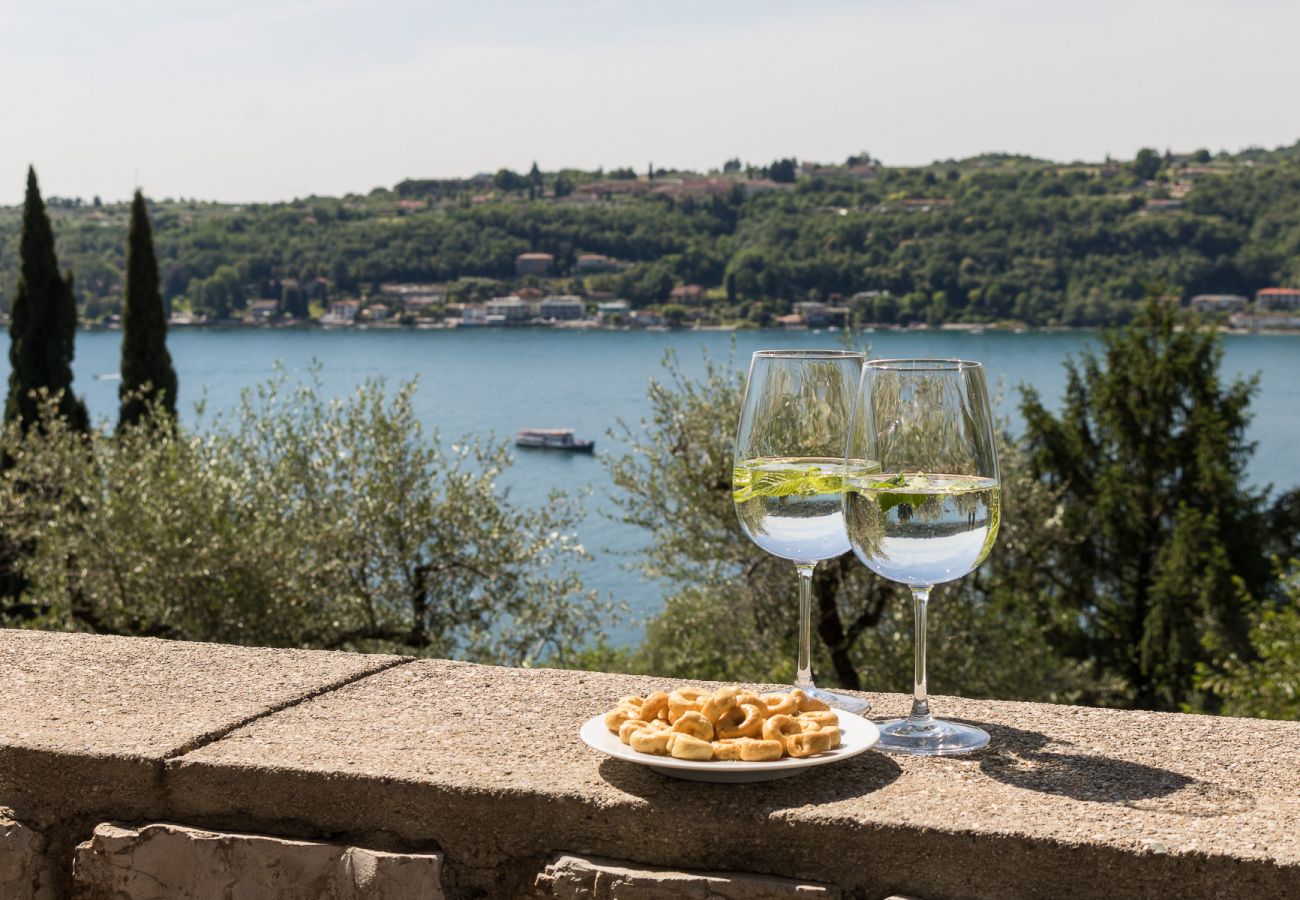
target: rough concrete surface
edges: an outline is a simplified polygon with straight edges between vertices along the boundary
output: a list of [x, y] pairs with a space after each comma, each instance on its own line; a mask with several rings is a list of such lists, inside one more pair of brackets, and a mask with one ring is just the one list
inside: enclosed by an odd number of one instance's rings
[[[1164, 897], [1220, 897], [1300, 894], [1300, 724], [936, 697], [936, 712], [982, 723], [992, 735], [992, 747], [968, 757], [915, 759], [871, 753], [783, 781], [749, 785], [709, 785], [672, 780], [632, 764], [604, 758], [578, 742], [582, 721], [608, 708], [618, 696], [665, 687], [666, 680], [548, 670], [514, 670], [428, 660], [391, 669], [253, 723], [168, 764], [165, 782], [173, 818], [233, 824], [279, 821], [347, 832], [384, 831], [408, 842], [433, 842], [445, 852], [451, 891], [517, 897], [556, 852], [595, 855], [675, 868], [763, 873], [839, 885], [850, 896], [875, 898], [898, 892], [932, 899], [993, 897]], [[875, 715], [905, 713], [905, 696], [875, 694]]]
[[52, 875], [45, 852], [45, 843], [41, 835], [30, 828], [8, 817], [4, 810], [0, 810], [0, 897], [4, 900], [53, 900]]
[[145, 639], [0, 629], [0, 802], [13, 807], [24, 821], [96, 810], [123, 817], [154, 812], [162, 760], [210, 740], [241, 723], [329, 687], [397, 663], [397, 657], [254, 648]]
[[16, 818], [43, 831], [57, 896], [67, 891], [73, 846], [88, 835], [95, 823], [109, 819], [164, 819], [163, 760], [216, 739], [240, 724], [365, 675], [404, 662], [399, 657], [256, 648], [132, 638], [0, 629], [0, 804], [13, 808]]
[[837, 887], [774, 877], [729, 873], [689, 872], [642, 866], [622, 861], [562, 855], [555, 858], [537, 878], [536, 889], [538, 900], [681, 900], [813, 900], [817, 898], [837, 900], [841, 895]]
[[217, 833], [167, 824], [154, 824], [138, 829], [102, 824], [95, 828], [92, 839], [76, 847], [75, 896], [80, 900], [354, 900], [443, 900], [440, 883], [441, 861], [439, 854], [398, 854], [328, 843], [297, 841], [256, 835]]

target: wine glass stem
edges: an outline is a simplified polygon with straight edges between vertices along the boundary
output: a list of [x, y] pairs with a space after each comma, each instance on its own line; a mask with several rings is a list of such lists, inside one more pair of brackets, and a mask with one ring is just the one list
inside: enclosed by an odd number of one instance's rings
[[927, 609], [931, 585], [912, 587], [914, 605], [914, 642], [915, 650], [913, 702], [908, 721], [912, 727], [929, 727], [933, 723], [928, 704], [926, 654]]
[[813, 686], [811, 667], [811, 602], [812, 580], [816, 563], [797, 563], [796, 567], [799, 575], [799, 607], [797, 671], [794, 686], [805, 690]]

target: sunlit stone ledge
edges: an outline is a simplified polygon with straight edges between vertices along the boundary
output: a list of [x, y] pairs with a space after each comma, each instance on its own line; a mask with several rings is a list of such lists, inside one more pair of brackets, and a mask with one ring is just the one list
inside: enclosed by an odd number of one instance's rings
[[[347, 879], [356, 859], [426, 880], [428, 897], [662, 896], [739, 897], [761, 885], [775, 896], [966, 898], [1300, 897], [1300, 724], [943, 698], [934, 702], [946, 714], [981, 723], [993, 736], [991, 748], [966, 758], [906, 759], [871, 753], [782, 781], [753, 785], [703, 785], [676, 781], [593, 753], [576, 739], [580, 724], [621, 695], [666, 686], [665, 680], [554, 670], [515, 670], [444, 661], [0, 630], [0, 807], [0, 895], [18, 897], [111, 896], [94, 878], [127, 878], [150, 839], [174, 846], [244, 845], [275, 859], [277, 843]], [[879, 715], [905, 711], [901, 694], [869, 694]], [[203, 870], [206, 878], [241, 877], [239, 853], [212, 857], [235, 871]], [[361, 873], [349, 896], [372, 896]]]

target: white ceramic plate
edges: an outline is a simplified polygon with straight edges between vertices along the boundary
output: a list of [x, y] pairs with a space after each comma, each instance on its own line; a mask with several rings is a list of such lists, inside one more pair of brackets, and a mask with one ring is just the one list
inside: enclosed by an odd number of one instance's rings
[[589, 747], [618, 759], [645, 766], [664, 775], [688, 780], [724, 783], [740, 783], [773, 780], [793, 776], [814, 767], [840, 761], [865, 752], [879, 740], [880, 732], [874, 723], [854, 714], [837, 710], [842, 743], [837, 749], [801, 759], [789, 758], [766, 762], [724, 761], [699, 762], [641, 753], [624, 744], [604, 726], [603, 713], [587, 721], [580, 730], [580, 737]]

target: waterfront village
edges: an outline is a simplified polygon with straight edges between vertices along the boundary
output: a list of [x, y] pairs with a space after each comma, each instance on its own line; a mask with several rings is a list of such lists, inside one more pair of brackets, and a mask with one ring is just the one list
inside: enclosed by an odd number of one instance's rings
[[[289, 278], [281, 282], [282, 293], [300, 292], [311, 301], [312, 314], [302, 319], [288, 315], [283, 300], [263, 298], [251, 300], [238, 318], [216, 320], [175, 310], [169, 320], [171, 326], [302, 327], [373, 329], [436, 329], [493, 327], [534, 327], [668, 330], [674, 328], [729, 330], [745, 327], [807, 329], [852, 327], [887, 329], [901, 326], [872, 322], [868, 313], [884, 291], [863, 291], [848, 297], [833, 293], [824, 301], [796, 301], [785, 315], [772, 315], [768, 321], [721, 322], [709, 315], [713, 292], [698, 284], [674, 286], [662, 304], [638, 309], [625, 299], [590, 291], [584, 295], [547, 290], [548, 281], [571, 287], [573, 280], [552, 279], [553, 255], [527, 251], [516, 258], [516, 275], [521, 285], [510, 294], [476, 302], [450, 302], [445, 284], [385, 282], [361, 297], [329, 298], [329, 283], [323, 278], [304, 286]], [[1231, 331], [1300, 330], [1300, 288], [1268, 287], [1257, 291], [1253, 297], [1232, 294], [1166, 295], [1160, 300], [1181, 305]], [[585, 274], [620, 271], [624, 264], [601, 254], [582, 254], [576, 259], [576, 273]], [[940, 328], [977, 331], [1002, 327], [1025, 330], [1018, 322], [980, 325], [949, 323]], [[106, 324], [110, 329], [118, 325], [115, 315]], [[925, 328], [924, 322], [906, 327]]]

